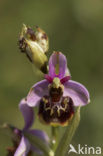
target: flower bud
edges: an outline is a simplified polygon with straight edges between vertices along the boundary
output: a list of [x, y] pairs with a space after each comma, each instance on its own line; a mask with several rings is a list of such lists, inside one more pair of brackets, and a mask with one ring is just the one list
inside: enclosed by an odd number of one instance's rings
[[26, 26], [26, 25], [23, 24], [23, 26], [19, 39], [19, 47], [21, 51], [21, 52], [25, 53], [31, 62], [44, 73], [47, 73], [47, 57], [45, 53], [48, 51], [48, 45], [49, 45], [48, 41], [48, 37], [44, 31], [38, 27], [36, 27], [36, 31], [34, 32], [31, 28]]

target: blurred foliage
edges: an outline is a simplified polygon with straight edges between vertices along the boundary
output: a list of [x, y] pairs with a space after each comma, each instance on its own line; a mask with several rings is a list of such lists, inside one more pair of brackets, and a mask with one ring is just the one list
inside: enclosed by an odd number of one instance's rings
[[[76, 146], [79, 142], [83, 145], [87, 144], [89, 146], [102, 146], [103, 144], [103, 81], [103, 0], [67, 0], [63, 1], [55, 0], [28, 0], [1, 0], [0, 3], [0, 123], [7, 122], [19, 127], [22, 128], [23, 124], [23, 119], [18, 109], [18, 104], [21, 98], [27, 95], [30, 87], [36, 82], [42, 79], [41, 73], [36, 70], [36, 68], [32, 68], [30, 63], [24, 55], [20, 53], [17, 43], [19, 32], [21, 31], [22, 23], [32, 26], [37, 25], [44, 29], [47, 33], [49, 37], [50, 41], [50, 47], [48, 55], [49, 57], [53, 50], [61, 51], [65, 54], [68, 60], [68, 65], [72, 75], [72, 79], [73, 79], [82, 83], [87, 87], [90, 92], [91, 98], [91, 104], [81, 109], [81, 120], [80, 124], [72, 143]], [[9, 136], [6, 136], [0, 133], [0, 155], [5, 156], [5, 148], [11, 144]], [[37, 120], [33, 127], [41, 128], [40, 126], [44, 129], [50, 134], [50, 128], [41, 124]], [[65, 128], [62, 128], [60, 132], [62, 133]]]

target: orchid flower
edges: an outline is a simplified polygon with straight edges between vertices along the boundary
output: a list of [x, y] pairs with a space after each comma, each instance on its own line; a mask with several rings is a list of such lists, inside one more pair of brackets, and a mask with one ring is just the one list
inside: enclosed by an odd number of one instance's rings
[[51, 56], [49, 60], [49, 70], [48, 75], [45, 75], [45, 79], [39, 82], [34, 85], [33, 86], [29, 92], [26, 98], [27, 105], [31, 107], [39, 106], [39, 109], [38, 114], [41, 121], [47, 124], [49, 124], [53, 126], [57, 125], [66, 126], [72, 118], [74, 113], [75, 113], [75, 107], [80, 106], [84, 106], [89, 103], [90, 99], [88, 90], [81, 84], [75, 81], [71, 80], [71, 78], [70, 74], [68, 75], [66, 75], [66, 71], [68, 70], [67, 65], [67, 61], [65, 56], [60, 52], [54, 52]]
[[19, 105], [20, 110], [22, 113], [24, 118], [25, 124], [23, 129], [21, 130], [17, 128], [14, 128], [14, 132], [16, 136], [16, 138], [18, 138], [17, 142], [16, 139], [14, 143], [13, 141], [14, 145], [14, 149], [13, 147], [11, 151], [11, 147], [10, 149], [8, 149], [9, 154], [8, 152], [8, 155], [13, 156], [26, 156], [32, 153], [33, 152], [39, 153], [41, 156], [42, 152], [43, 151], [41, 151], [36, 147], [35, 147], [29, 142], [28, 138], [26, 138], [24, 134], [25, 132], [29, 134], [33, 134], [32, 135], [37, 137], [44, 141], [46, 143], [48, 143], [48, 137], [43, 131], [34, 129], [30, 129], [31, 125], [32, 126], [34, 119], [34, 113], [32, 109], [32, 108], [27, 105], [26, 106], [26, 102], [23, 98], [23, 101], [22, 99]]

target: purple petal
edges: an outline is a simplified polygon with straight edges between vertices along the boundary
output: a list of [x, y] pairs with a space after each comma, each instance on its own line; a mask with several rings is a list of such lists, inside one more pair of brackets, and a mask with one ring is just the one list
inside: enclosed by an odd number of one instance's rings
[[49, 138], [47, 134], [44, 132], [40, 130], [35, 130], [37, 129], [33, 130], [35, 129], [31, 130], [28, 130], [28, 132], [35, 136], [39, 137], [39, 138], [48, 143], [49, 142]]
[[23, 136], [21, 139], [20, 143], [14, 155], [15, 156], [27, 156], [27, 155], [29, 151], [31, 146], [28, 140]]
[[[52, 78], [56, 77], [63, 78], [65, 75], [67, 68], [67, 64], [66, 57], [60, 52], [54, 52], [51, 56], [49, 60], [49, 74]], [[57, 64], [59, 67], [59, 72], [60, 73], [56, 74], [56, 68]]]
[[20, 110], [22, 113], [24, 118], [25, 124], [24, 129], [29, 129], [33, 123], [34, 119], [34, 112], [32, 108], [33, 107], [30, 107], [28, 106], [26, 101], [25, 100], [24, 98], [23, 101], [22, 99], [19, 105]]
[[41, 98], [42, 97], [45, 95], [48, 95], [48, 88], [49, 82], [47, 80], [43, 80], [39, 82], [34, 85], [31, 89], [27, 96], [26, 100], [28, 105], [32, 107], [33, 107], [37, 106], [39, 101]]
[[70, 80], [64, 84], [64, 96], [70, 96], [71, 97], [73, 101], [75, 106], [80, 106], [78, 105], [82, 106], [88, 104], [90, 101], [89, 93], [87, 89], [81, 84], [77, 82]]

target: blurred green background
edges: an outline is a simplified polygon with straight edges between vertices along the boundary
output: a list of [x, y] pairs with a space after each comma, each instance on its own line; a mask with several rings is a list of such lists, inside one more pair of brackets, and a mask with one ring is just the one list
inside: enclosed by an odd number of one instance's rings
[[[0, 124], [7, 122], [21, 128], [23, 127], [23, 119], [21, 114], [18, 108], [18, 104], [21, 98], [27, 95], [29, 89], [33, 84], [42, 79], [40, 74], [35, 68], [34, 70], [32, 66], [25, 56], [24, 54], [20, 53], [17, 43], [19, 34], [23, 23], [27, 24], [33, 28], [35, 24], [39, 26], [46, 31], [49, 37], [50, 41], [49, 56], [55, 50], [63, 52], [66, 56], [68, 60], [68, 65], [72, 75], [72, 79], [80, 82], [85, 85], [88, 89], [90, 93], [91, 97], [91, 102], [87, 107], [82, 108], [81, 113], [81, 121], [78, 129], [72, 141], [72, 143], [76, 148], [78, 144], [84, 145], [86, 144], [89, 146], [101, 146], [103, 149], [103, 1], [101, 0], [38, 0], [1, 0], [0, 3]], [[11, 144], [9, 136], [7, 136], [0, 132], [0, 156], [6, 156], [5, 148]], [[36, 120], [35, 128], [40, 128], [40, 126], [50, 134], [50, 128], [41, 124]], [[62, 128], [61, 131], [62, 132], [65, 128]]]

